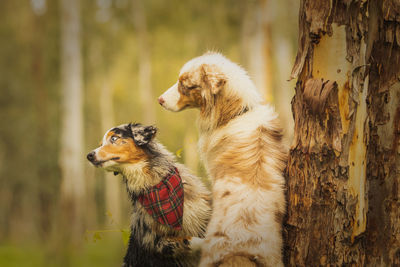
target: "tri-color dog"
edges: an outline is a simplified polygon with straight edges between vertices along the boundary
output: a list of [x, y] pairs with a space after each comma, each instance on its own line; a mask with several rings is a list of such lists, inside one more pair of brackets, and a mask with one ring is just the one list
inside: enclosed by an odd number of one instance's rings
[[200, 134], [199, 147], [201, 155], [213, 184], [213, 211], [204, 241], [194, 239], [192, 243], [200, 243], [202, 247], [202, 257], [199, 266], [282, 266], [282, 219], [285, 209], [284, 184], [283, 171], [286, 165], [287, 152], [286, 147], [282, 142], [282, 134], [277, 115], [272, 107], [266, 104], [246, 72], [239, 66], [218, 53], [208, 53], [186, 63], [181, 69], [178, 81], [159, 98], [159, 104], [172, 111], [179, 111], [190, 107], [200, 109], [199, 124]]
[[107, 131], [100, 146], [87, 155], [88, 160], [94, 165], [117, 174], [121, 174], [132, 202], [133, 210], [130, 239], [123, 266], [129, 267], [146, 266], [194, 266], [198, 263], [199, 255], [190, 249], [190, 237], [203, 237], [211, 213], [210, 202], [210, 193], [198, 178], [193, 175], [181, 164], [177, 163], [176, 158], [159, 143], [154, 138], [157, 129], [152, 126], [144, 126], [140, 124], [124, 124]]

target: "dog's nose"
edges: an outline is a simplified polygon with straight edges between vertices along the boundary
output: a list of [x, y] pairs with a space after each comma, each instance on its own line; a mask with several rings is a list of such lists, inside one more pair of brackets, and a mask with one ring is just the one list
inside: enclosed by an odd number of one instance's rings
[[165, 100], [160, 96], [158, 99], [159, 104], [162, 105], [165, 103]]
[[87, 159], [92, 162], [95, 158], [95, 152], [94, 151], [90, 152], [87, 156]]

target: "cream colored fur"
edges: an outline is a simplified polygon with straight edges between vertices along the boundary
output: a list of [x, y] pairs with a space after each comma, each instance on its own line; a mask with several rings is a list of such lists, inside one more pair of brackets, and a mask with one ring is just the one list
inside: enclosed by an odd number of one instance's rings
[[[211, 78], [224, 80], [224, 87], [218, 91], [213, 88], [202, 88], [202, 95], [208, 101], [205, 96], [211, 92], [215, 107], [209, 114], [200, 114], [199, 125], [200, 131], [199, 150], [209, 175], [213, 182], [213, 213], [207, 229], [205, 240], [199, 239], [192, 240], [192, 246], [202, 246], [202, 254], [200, 266], [282, 266], [282, 252], [281, 219], [285, 211], [284, 187], [285, 183], [283, 175], [287, 154], [287, 150], [282, 141], [278, 117], [273, 108], [264, 102], [251, 80], [243, 69], [220, 54], [209, 53], [203, 56], [193, 59], [184, 65], [179, 76], [198, 77], [205, 68], [212, 70], [216, 73], [205, 72], [205, 80], [210, 84], [218, 84], [218, 80], [209, 82]], [[228, 114], [224, 105], [228, 100], [233, 98], [240, 99], [235, 110], [242, 111], [224, 124], [218, 124], [222, 116]], [[178, 111], [176, 96], [177, 85], [173, 85], [163, 96], [165, 102], [164, 107], [173, 111]]]
[[[265, 266], [282, 266], [282, 249], [281, 222], [276, 220], [277, 213], [283, 214], [285, 210], [285, 201], [283, 192], [284, 182], [282, 171], [273, 167], [274, 155], [267, 153], [271, 150], [263, 150], [252, 147], [254, 133], [259, 126], [270, 127], [268, 118], [276, 119], [276, 114], [267, 106], [260, 106], [236, 119], [221, 129], [202, 135], [199, 142], [200, 151], [210, 176], [214, 179], [213, 190], [213, 213], [206, 234], [206, 238], [202, 247], [203, 251], [202, 266], [211, 266], [228, 255], [245, 252], [255, 257], [256, 261]], [[265, 178], [271, 180], [269, 184], [271, 188], [266, 189], [245, 181], [249, 178], [232, 175], [223, 175], [219, 179], [215, 179], [217, 165], [219, 155], [212, 152], [216, 146], [227, 134], [234, 140], [241, 140], [242, 145], [228, 144], [218, 149], [227, 151], [240, 149], [243, 156], [240, 160], [240, 164], [252, 166], [262, 157], [264, 162], [262, 167], [271, 175]], [[244, 216], [254, 216], [254, 223], [248, 223]], [[223, 232], [224, 236], [217, 237], [216, 232]], [[231, 192], [227, 197], [221, 197], [225, 192]]]

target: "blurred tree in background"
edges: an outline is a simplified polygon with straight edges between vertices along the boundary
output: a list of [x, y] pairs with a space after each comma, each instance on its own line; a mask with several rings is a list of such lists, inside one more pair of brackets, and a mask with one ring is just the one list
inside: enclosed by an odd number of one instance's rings
[[[3, 0], [0, 4], [0, 58], [0, 138], [0, 266], [115, 266], [121, 263], [124, 245], [118, 232], [102, 233], [95, 244], [92, 235], [85, 241], [85, 230], [128, 228], [129, 221], [129, 207], [121, 179], [94, 168], [85, 159], [86, 153], [97, 146], [106, 130], [116, 125], [128, 122], [154, 123], [159, 129], [158, 137], [173, 153], [178, 151], [179, 159], [206, 180], [205, 172], [199, 162], [196, 149], [195, 111], [176, 113], [167, 112], [157, 105], [157, 97], [176, 81], [180, 67], [188, 60], [209, 50], [219, 51], [245, 67], [267, 99], [275, 104], [285, 124], [289, 137], [292, 130], [290, 103], [295, 84], [287, 82], [296, 52], [298, 4], [295, 0], [206, 0], [200, 1], [120, 0], [73, 1], [23, 0], [19, 1]], [[73, 17], [63, 15], [74, 8], [73, 2], [77, 2], [75, 8], [77, 25], [70, 27], [70, 36], [66, 33]], [[67, 100], [67, 96], [80, 88], [81, 100]], [[66, 157], [78, 164], [78, 171], [72, 173], [74, 167], [69, 167]], [[64, 196], [71, 196], [76, 202], [65, 205]], [[80, 209], [76, 212], [65, 212], [69, 204]], [[67, 45], [75, 42], [75, 49], [64, 54]], [[67, 119], [72, 116], [76, 119], [67, 124]], [[68, 152], [68, 148], [74, 147], [75, 154]], [[68, 245], [72, 236], [76, 241]]]

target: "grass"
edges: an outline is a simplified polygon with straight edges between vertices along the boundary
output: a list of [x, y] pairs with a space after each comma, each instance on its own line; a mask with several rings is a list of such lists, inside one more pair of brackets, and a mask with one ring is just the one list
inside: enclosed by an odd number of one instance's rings
[[0, 244], [0, 266], [5, 267], [59, 267], [67, 267], [71, 266], [78, 267], [89, 267], [94, 266], [98, 267], [107, 266], [121, 266], [123, 258], [126, 248], [120, 238], [113, 236], [105, 236], [104, 238], [95, 242], [91, 241], [86, 242], [79, 247], [71, 248], [63, 248], [59, 250], [54, 250], [54, 247], [42, 243], [32, 244], [14, 244], [8, 243], [4, 244]]

